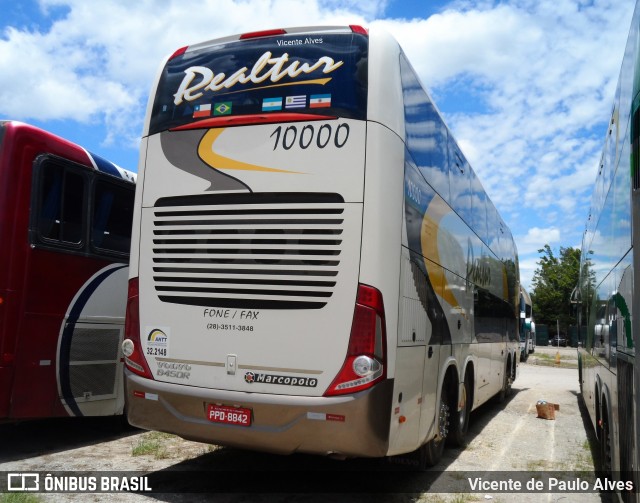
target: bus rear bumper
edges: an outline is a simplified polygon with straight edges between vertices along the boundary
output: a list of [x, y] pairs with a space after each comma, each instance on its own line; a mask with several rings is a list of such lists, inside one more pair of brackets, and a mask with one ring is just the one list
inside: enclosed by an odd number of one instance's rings
[[[298, 452], [349, 457], [384, 457], [388, 452], [393, 380], [386, 380], [367, 391], [341, 397], [308, 397], [258, 394], [197, 388], [145, 379], [125, 370], [128, 421], [135, 427], [172, 433], [189, 440], [227, 446], [284, 454]], [[208, 421], [207, 412], [209, 404], [215, 404], [250, 409], [252, 418], [251, 426], [224, 424]]]

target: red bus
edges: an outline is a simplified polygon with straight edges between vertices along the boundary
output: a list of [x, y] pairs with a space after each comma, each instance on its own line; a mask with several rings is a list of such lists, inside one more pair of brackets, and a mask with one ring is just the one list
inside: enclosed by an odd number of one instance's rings
[[0, 303], [0, 421], [62, 416], [118, 415], [122, 413], [124, 406], [121, 345], [124, 322], [135, 175], [69, 141], [30, 125], [13, 121], [0, 121]]

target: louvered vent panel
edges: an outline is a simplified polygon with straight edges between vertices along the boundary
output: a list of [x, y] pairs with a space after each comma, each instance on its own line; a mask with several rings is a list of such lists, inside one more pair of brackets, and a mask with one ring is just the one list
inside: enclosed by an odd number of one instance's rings
[[218, 194], [165, 198], [158, 201], [154, 209], [153, 250], [154, 285], [158, 296], [164, 302], [201, 306], [255, 309], [319, 309], [326, 305], [337, 284], [342, 241], [344, 201], [338, 194], [296, 193], [245, 193], [241, 194]]

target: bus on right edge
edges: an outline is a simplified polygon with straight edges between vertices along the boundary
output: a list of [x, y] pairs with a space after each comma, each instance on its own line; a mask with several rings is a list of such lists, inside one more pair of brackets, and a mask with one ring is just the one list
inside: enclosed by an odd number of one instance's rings
[[[601, 469], [605, 475], [627, 480], [633, 477], [634, 487], [638, 487], [638, 435], [640, 431], [638, 403], [640, 376], [636, 362], [636, 348], [640, 340], [639, 325], [633, 323], [633, 299], [640, 298], [640, 283], [634, 281], [634, 270], [640, 270], [640, 255], [634, 251], [640, 249], [640, 173], [638, 145], [640, 126], [640, 10], [637, 2], [633, 16], [599, 168], [582, 243], [578, 321], [582, 340], [578, 352], [580, 389], [600, 446]], [[639, 501], [635, 493], [627, 492], [620, 495], [623, 501]]]

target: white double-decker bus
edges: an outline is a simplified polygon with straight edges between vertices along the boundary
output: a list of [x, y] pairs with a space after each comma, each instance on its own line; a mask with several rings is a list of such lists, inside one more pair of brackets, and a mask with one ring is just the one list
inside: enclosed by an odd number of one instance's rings
[[519, 281], [516, 249], [509, 230], [490, 201], [397, 42], [383, 32], [351, 26], [275, 30], [230, 37], [183, 48], [164, 61], [151, 94], [141, 148], [125, 340], [128, 416], [131, 424], [205, 442], [282, 453], [301, 452], [348, 457], [380, 457], [418, 451], [426, 464], [436, 464], [447, 440], [462, 445], [472, 410], [496, 395], [504, 396], [515, 377], [518, 354]]
[[640, 370], [637, 348], [640, 343], [640, 326], [633, 316], [638, 316], [638, 300], [640, 296], [640, 283], [637, 272], [640, 267], [640, 3], [636, 1], [604, 142], [582, 243], [580, 277], [577, 294], [579, 328], [582, 339], [578, 351], [579, 380], [581, 395], [600, 445], [600, 470], [626, 488], [633, 484], [633, 490], [620, 491], [620, 500], [640, 502]]

